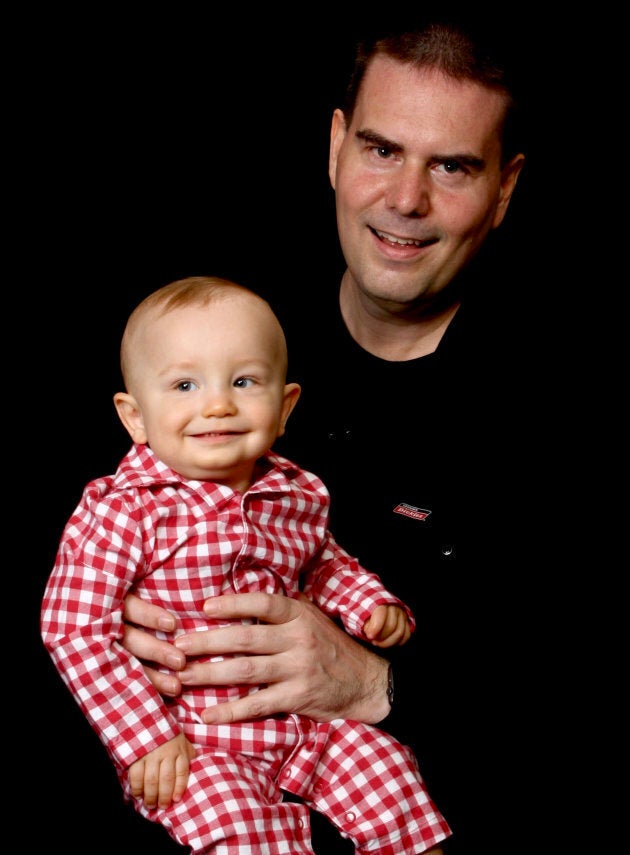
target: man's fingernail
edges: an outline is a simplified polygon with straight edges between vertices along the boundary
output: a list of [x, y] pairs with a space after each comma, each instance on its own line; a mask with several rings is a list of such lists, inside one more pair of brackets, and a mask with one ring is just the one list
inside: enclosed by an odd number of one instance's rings
[[166, 695], [170, 697], [177, 697], [179, 693], [179, 684], [175, 680], [171, 685], [171, 681], [167, 681], [163, 686], [161, 690], [162, 694]]
[[184, 656], [179, 656], [175, 654], [167, 656], [167, 665], [175, 670], [178, 670], [184, 667], [186, 661]]
[[175, 622], [173, 618], [163, 616], [159, 618], [158, 623], [159, 628], [165, 631], [173, 631], [175, 628]]

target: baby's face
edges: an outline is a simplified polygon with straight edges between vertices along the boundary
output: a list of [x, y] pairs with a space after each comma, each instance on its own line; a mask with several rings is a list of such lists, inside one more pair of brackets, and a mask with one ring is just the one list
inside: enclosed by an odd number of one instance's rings
[[138, 403], [148, 444], [161, 460], [188, 479], [218, 481], [241, 491], [249, 486], [257, 459], [268, 450], [283, 430], [294, 401], [285, 384], [286, 354], [281, 329], [269, 308], [257, 301], [239, 295], [213, 302], [205, 306], [195, 305], [175, 308], [161, 315], [153, 309], [138, 332], [134, 345], [133, 387], [129, 390]]

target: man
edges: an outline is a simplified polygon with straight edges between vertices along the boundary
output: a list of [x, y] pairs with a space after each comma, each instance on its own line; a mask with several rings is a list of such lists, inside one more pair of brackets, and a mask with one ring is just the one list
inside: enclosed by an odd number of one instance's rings
[[[343, 717], [381, 724], [414, 748], [429, 789], [454, 831], [444, 853], [472, 853], [504, 833], [517, 835], [497, 848], [512, 853], [530, 834], [520, 823], [528, 815], [521, 806], [528, 740], [520, 717], [528, 712], [521, 628], [529, 602], [503, 549], [507, 540], [521, 534], [520, 502], [529, 459], [516, 440], [529, 395], [518, 327], [510, 317], [510, 301], [519, 288], [518, 270], [504, 273], [502, 253], [492, 254], [494, 232], [504, 219], [525, 159], [514, 130], [512, 96], [505, 78], [457, 30], [431, 25], [419, 34], [386, 40], [361, 49], [343, 110], [335, 110], [331, 129], [329, 175], [335, 194], [339, 238], [347, 266], [335, 301], [305, 290], [298, 317], [282, 310], [289, 338], [290, 372], [302, 384], [303, 396], [280, 450], [319, 474], [332, 492], [332, 532], [417, 613], [417, 637], [393, 657], [394, 703], [389, 662], [353, 641], [308, 603], [258, 595], [213, 600], [207, 607], [212, 617], [253, 617], [261, 623], [188, 636], [178, 642], [179, 653], [140, 631], [139, 625], [170, 628], [167, 616], [130, 597], [126, 646], [140, 658], [172, 668], [178, 675], [149, 671], [163, 694], [176, 694], [180, 683], [247, 683], [265, 687], [236, 702], [208, 709], [205, 721], [218, 723], [294, 710], [322, 720]], [[195, 668], [194, 654], [237, 653], [237, 657]]]

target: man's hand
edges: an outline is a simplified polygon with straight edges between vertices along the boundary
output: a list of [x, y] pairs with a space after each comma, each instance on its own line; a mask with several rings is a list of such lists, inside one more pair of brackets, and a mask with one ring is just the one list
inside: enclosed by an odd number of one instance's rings
[[176, 627], [175, 617], [166, 610], [158, 606], [144, 601], [132, 594], [127, 594], [124, 605], [125, 629], [122, 644], [131, 653], [143, 662], [146, 674], [160, 694], [175, 698], [181, 691], [182, 686], [176, 674], [168, 674], [151, 667], [150, 663], [163, 666], [177, 673], [186, 667], [186, 656], [171, 644], [160, 640], [152, 634], [146, 632], [143, 628], [158, 629], [168, 632], [174, 631]]
[[[301, 713], [319, 721], [347, 718], [373, 724], [381, 721], [389, 712], [386, 693], [388, 663], [355, 641], [303, 596], [298, 599], [264, 593], [227, 594], [205, 602], [204, 610], [209, 619], [255, 619], [255, 624], [236, 624], [181, 636], [175, 642], [176, 648], [188, 658], [186, 667], [170, 678], [186, 686], [239, 684], [263, 687], [245, 698], [207, 708], [203, 716], [205, 723], [222, 723], [269, 716], [279, 713]], [[124, 646], [139, 658], [171, 667], [166, 658], [174, 655], [174, 648], [150, 636], [143, 637], [140, 630], [130, 628], [123, 640]], [[126, 599], [125, 616], [134, 623], [156, 628], [159, 617], [163, 621], [168, 613], [142, 603], [135, 597]], [[190, 657], [231, 654], [230, 658], [217, 662], [194, 662]], [[161, 674], [147, 667], [147, 674], [160, 692]]]

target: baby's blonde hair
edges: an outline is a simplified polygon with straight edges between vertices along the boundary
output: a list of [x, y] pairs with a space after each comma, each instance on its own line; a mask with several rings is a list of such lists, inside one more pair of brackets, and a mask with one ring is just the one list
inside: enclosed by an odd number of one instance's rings
[[178, 308], [194, 305], [204, 306], [213, 301], [240, 295], [257, 301], [269, 311], [276, 321], [282, 346], [282, 357], [286, 365], [286, 342], [283, 330], [269, 303], [259, 295], [244, 286], [224, 278], [212, 276], [191, 276], [174, 281], [152, 292], [137, 305], [128, 318], [122, 338], [120, 352], [120, 367], [124, 383], [127, 388], [131, 372], [131, 345], [134, 334], [150, 311], [158, 310], [158, 317]]

